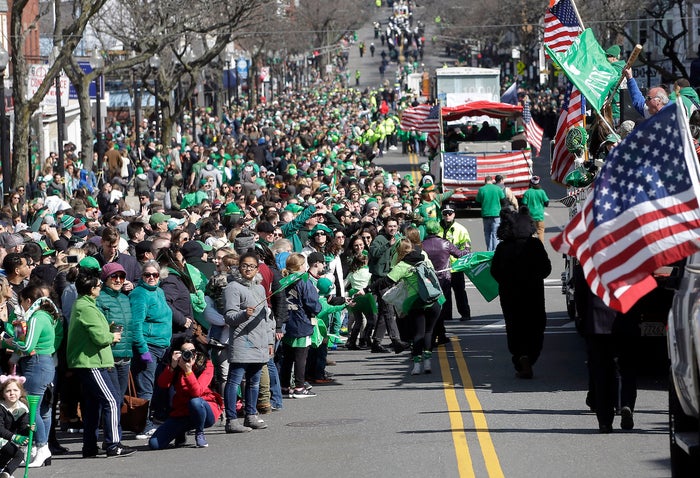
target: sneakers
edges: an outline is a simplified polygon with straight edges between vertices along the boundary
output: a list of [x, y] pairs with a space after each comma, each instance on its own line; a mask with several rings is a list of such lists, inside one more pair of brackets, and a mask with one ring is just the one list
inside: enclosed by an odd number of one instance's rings
[[621, 410], [620, 415], [621, 413], [621, 429], [626, 430], [632, 430], [634, 427], [633, 413], [630, 407], [624, 406]]
[[417, 356], [413, 358], [413, 366], [411, 371], [411, 375], [420, 375], [421, 373], [422, 356]]
[[244, 426], [248, 427], [252, 429], [267, 429], [267, 424], [261, 419], [256, 415], [249, 415], [245, 417]]
[[292, 393], [292, 397], [296, 399], [299, 398], [303, 398], [316, 397], [316, 394], [309, 389], [305, 388], [301, 388], [303, 389], [294, 389]]
[[0, 473], [0, 478], [14, 478], [11, 474], [5, 471], [4, 471]]
[[239, 423], [237, 419], [228, 420], [225, 426], [225, 433], [244, 433], [252, 431], [252, 428], [243, 425]]
[[208, 444], [206, 440], [204, 432], [197, 432], [195, 435], [195, 446], [198, 448], [204, 448], [208, 447]]
[[120, 443], [107, 450], [107, 457], [124, 457], [132, 455], [136, 452], [136, 449], [129, 447]]
[[432, 372], [431, 363], [431, 359], [429, 358], [425, 358], [423, 361], [423, 370], [425, 374], [431, 374]]
[[139, 434], [137, 434], [135, 438], [139, 440], [145, 440], [150, 439], [150, 437], [154, 434], [156, 429], [155, 428], [151, 428]]

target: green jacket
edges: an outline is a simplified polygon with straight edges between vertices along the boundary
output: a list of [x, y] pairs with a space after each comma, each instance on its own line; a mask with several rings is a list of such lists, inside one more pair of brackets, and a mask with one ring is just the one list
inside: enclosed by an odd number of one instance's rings
[[69, 368], [107, 368], [115, 366], [111, 346], [115, 336], [109, 330], [109, 325], [103, 313], [97, 308], [95, 299], [88, 295], [78, 296], [73, 308], [70, 319], [66, 354]]
[[306, 221], [315, 213], [316, 208], [313, 204], [302, 211], [298, 216], [288, 223], [282, 225], [281, 230], [285, 238], [292, 242], [294, 252], [301, 252], [304, 246], [304, 244], [298, 233], [299, 230], [303, 228]]
[[390, 239], [384, 234], [378, 234], [370, 245], [369, 252], [369, 270], [372, 274], [373, 278], [380, 277], [385, 277], [391, 269], [391, 260], [394, 247], [390, 246]]
[[24, 341], [16, 340], [13, 349], [26, 355], [33, 353], [40, 355], [52, 355], [55, 351], [56, 347], [60, 340], [56, 341], [56, 325], [53, 319], [49, 313], [43, 310], [36, 310], [27, 321], [27, 327]]
[[136, 288], [129, 294], [134, 328], [134, 347], [140, 355], [148, 351], [148, 344], [166, 349], [170, 344], [172, 333], [172, 311], [168, 306], [164, 292], [160, 287], [152, 287], [140, 280]]
[[112, 323], [123, 326], [121, 340], [112, 346], [112, 352], [114, 357], [123, 358], [131, 358], [133, 354], [134, 329], [133, 325], [130, 301], [126, 295], [118, 291], [103, 286], [102, 290], [96, 301], [96, 305], [104, 315], [109, 325]]

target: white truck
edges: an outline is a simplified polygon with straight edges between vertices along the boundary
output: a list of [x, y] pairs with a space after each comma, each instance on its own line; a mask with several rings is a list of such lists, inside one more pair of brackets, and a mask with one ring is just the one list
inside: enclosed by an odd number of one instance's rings
[[451, 200], [456, 206], [467, 207], [475, 205], [476, 192], [483, 185], [486, 176], [503, 175], [506, 184], [519, 199], [527, 188], [532, 172], [531, 150], [513, 150], [509, 140], [461, 137], [454, 141], [453, 133], [458, 129], [462, 130], [471, 125], [482, 126], [486, 123], [500, 133], [509, 119], [512, 123], [522, 116], [522, 106], [500, 103], [500, 69], [465, 67], [444, 67], [436, 70], [434, 96], [440, 102], [443, 130], [439, 159], [431, 162], [431, 172], [442, 184], [444, 190], [454, 190]]

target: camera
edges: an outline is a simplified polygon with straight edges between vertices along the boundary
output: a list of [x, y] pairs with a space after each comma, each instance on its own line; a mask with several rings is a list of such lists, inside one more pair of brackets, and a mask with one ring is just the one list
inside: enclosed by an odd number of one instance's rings
[[68, 255], [67, 258], [67, 263], [70, 264], [76, 264], [79, 262], [78, 257], [77, 255]]
[[194, 357], [195, 356], [195, 352], [192, 350], [185, 350], [184, 352], [183, 350], [181, 356], [184, 361], [187, 362], [191, 361]]

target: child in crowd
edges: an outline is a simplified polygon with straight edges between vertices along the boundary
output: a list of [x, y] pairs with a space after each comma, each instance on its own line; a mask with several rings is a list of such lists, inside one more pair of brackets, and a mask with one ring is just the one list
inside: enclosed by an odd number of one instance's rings
[[22, 447], [28, 444], [29, 422], [29, 411], [26, 402], [26, 396], [23, 386], [26, 377], [12, 375], [0, 375], [0, 389], [2, 396], [0, 403], [0, 478], [10, 478], [21, 462], [24, 454]]

